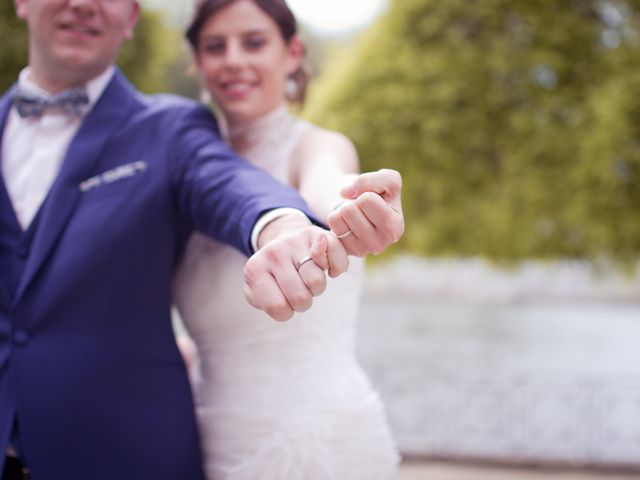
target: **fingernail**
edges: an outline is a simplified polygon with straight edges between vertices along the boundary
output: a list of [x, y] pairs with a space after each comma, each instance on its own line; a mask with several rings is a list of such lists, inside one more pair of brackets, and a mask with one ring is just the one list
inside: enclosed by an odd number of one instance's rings
[[348, 198], [352, 198], [356, 195], [356, 191], [354, 186], [352, 185], [347, 185], [341, 189], [340, 193], [343, 197]]

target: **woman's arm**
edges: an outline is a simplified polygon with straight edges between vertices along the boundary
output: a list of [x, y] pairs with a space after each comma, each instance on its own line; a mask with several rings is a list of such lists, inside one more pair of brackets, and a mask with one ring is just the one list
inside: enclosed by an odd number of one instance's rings
[[310, 133], [303, 137], [293, 154], [291, 165], [291, 184], [298, 189], [314, 214], [327, 222], [334, 234], [338, 237], [349, 254], [362, 257], [370, 253], [378, 254], [400, 238], [404, 230], [404, 223], [401, 201], [402, 178], [399, 173], [393, 170], [385, 169], [370, 173], [358, 174], [358, 158], [353, 144], [343, 135], [315, 127]]
[[311, 131], [304, 135], [292, 154], [290, 172], [290, 182], [300, 193], [311, 209], [322, 221], [326, 221], [329, 214], [342, 199], [340, 192], [341, 188], [351, 183], [359, 172], [359, 163], [356, 149], [348, 138], [339, 133], [314, 127]]

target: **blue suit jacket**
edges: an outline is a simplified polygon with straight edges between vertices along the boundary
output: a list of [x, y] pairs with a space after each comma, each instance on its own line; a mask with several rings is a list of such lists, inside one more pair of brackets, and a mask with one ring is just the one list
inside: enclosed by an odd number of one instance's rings
[[[117, 71], [104, 93], [83, 122], [68, 151], [61, 170], [40, 212], [40, 222], [19, 287], [13, 298], [0, 290], [0, 450], [8, 442], [12, 418], [17, 415], [22, 446], [34, 480], [196, 480], [203, 476], [189, 384], [173, 336], [170, 319], [172, 274], [192, 226], [249, 254], [249, 237], [256, 220], [264, 211], [284, 205], [306, 209], [299, 195], [239, 159], [219, 140], [211, 114], [193, 102], [169, 96], [149, 97], [139, 94]], [[0, 99], [0, 130], [4, 125], [11, 102], [11, 91]]]

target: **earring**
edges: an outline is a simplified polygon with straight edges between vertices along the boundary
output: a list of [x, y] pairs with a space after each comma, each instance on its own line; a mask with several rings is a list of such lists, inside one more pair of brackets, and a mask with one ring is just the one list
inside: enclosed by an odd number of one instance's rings
[[290, 100], [295, 99], [298, 93], [298, 86], [294, 78], [290, 76], [289, 76], [286, 81], [285, 86], [285, 94], [286, 98]]
[[212, 98], [210, 93], [206, 88], [202, 88], [200, 94], [200, 99], [201, 103], [205, 104], [209, 104], [212, 102]]

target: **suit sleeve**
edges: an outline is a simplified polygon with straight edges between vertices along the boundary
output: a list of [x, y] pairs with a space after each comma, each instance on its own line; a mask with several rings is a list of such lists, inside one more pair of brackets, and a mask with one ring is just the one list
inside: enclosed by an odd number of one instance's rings
[[214, 119], [206, 109], [199, 106], [190, 109], [179, 119], [175, 119], [175, 150], [172, 154], [172, 173], [179, 209], [191, 222], [195, 229], [213, 238], [235, 247], [247, 255], [253, 254], [250, 239], [252, 230], [261, 215], [276, 208], [290, 207], [302, 210], [314, 223], [318, 223], [309, 210], [305, 202], [294, 189], [279, 182], [266, 172], [253, 166], [236, 155], [221, 139]]

